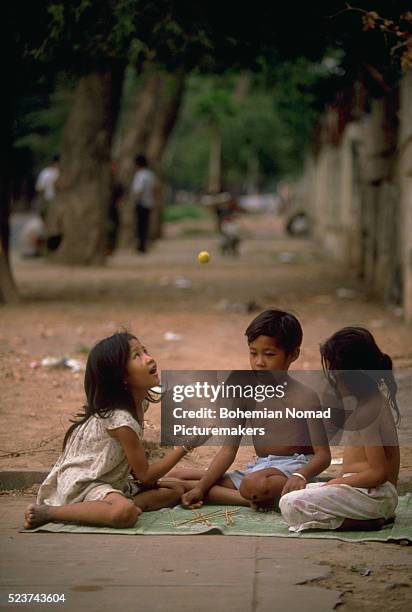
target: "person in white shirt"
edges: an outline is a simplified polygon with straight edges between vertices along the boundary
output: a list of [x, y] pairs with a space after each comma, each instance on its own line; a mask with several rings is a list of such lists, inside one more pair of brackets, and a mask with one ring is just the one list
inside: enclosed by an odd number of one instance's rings
[[140, 154], [136, 156], [135, 160], [136, 170], [132, 183], [131, 192], [135, 202], [136, 220], [136, 235], [138, 252], [143, 253], [147, 252], [147, 244], [150, 218], [151, 212], [155, 205], [156, 174], [148, 167], [146, 156]]
[[44, 168], [39, 174], [35, 187], [36, 191], [42, 195], [46, 203], [50, 203], [54, 199], [56, 194], [55, 189], [55, 184], [59, 176], [59, 168], [60, 156], [56, 154], [53, 158], [52, 164]]
[[56, 154], [53, 158], [52, 163], [41, 171], [36, 182], [35, 188], [40, 197], [39, 212], [45, 224], [45, 230], [48, 250], [53, 251], [57, 249], [62, 239], [60, 212], [55, 202], [56, 192], [56, 183], [60, 174], [60, 156]]

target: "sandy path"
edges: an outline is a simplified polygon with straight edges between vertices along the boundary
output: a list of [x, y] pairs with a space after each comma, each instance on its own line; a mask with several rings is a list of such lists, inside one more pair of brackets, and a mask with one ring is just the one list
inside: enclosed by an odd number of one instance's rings
[[[395, 364], [404, 370], [412, 365], [412, 330], [404, 325], [396, 312], [372, 301], [352, 276], [320, 255], [316, 245], [312, 241], [284, 239], [278, 218], [252, 216], [243, 221], [249, 234], [238, 260], [219, 256], [217, 238], [213, 235], [211, 222], [174, 224], [167, 228], [167, 238], [156, 244], [152, 252], [144, 258], [123, 252], [112, 257], [105, 268], [72, 268], [53, 265], [41, 260], [14, 260], [14, 269], [24, 300], [20, 306], [3, 308], [0, 313], [0, 338], [2, 391], [1, 395], [0, 468], [42, 468], [51, 466], [58, 454], [63, 434], [72, 415], [77, 412], [83, 402], [82, 375], [65, 370], [32, 366], [46, 356], [69, 356], [85, 360], [84, 350], [101, 338], [124, 326], [138, 334], [145, 342], [163, 369], [236, 369], [249, 368], [244, 330], [255, 314], [242, 311], [247, 303], [256, 302], [258, 311], [270, 306], [292, 310], [301, 320], [304, 330], [304, 340], [301, 356], [294, 367], [301, 369], [320, 368], [318, 346], [321, 340], [343, 325], [362, 324], [370, 328], [385, 351], [395, 356]], [[155, 442], [159, 437], [159, 409], [155, 406], [148, 413], [147, 438]], [[214, 451], [203, 447], [186, 462], [204, 466]], [[196, 253], [203, 248], [210, 251], [213, 260], [207, 265], [197, 264]], [[402, 440], [410, 442], [410, 414], [402, 424]], [[403, 451], [403, 472], [410, 472], [412, 466], [410, 451]], [[240, 464], [251, 456], [251, 450], [244, 448], [239, 453]], [[165, 332], [172, 332], [183, 337], [178, 341], [164, 340]], [[190, 287], [177, 287], [179, 276], [188, 279]], [[351, 290], [350, 297], [338, 297], [338, 288]], [[194, 229], [200, 234], [197, 238], [186, 238]]]

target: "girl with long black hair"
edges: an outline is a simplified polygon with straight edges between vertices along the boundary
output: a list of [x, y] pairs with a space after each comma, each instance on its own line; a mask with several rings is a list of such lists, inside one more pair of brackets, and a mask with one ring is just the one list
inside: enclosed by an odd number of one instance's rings
[[[87, 361], [85, 379], [86, 404], [65, 435], [62, 454], [39, 490], [36, 504], [29, 505], [25, 514], [25, 528], [30, 529], [48, 522], [70, 522], [91, 525], [126, 527], [134, 525], [142, 511], [171, 506], [178, 503], [183, 490], [178, 481], [158, 481], [191, 450], [186, 446], [179, 447], [154, 463], [149, 464], [142, 444], [145, 409], [150, 401], [156, 401], [152, 389], [159, 384], [159, 377], [155, 361], [136, 337], [126, 331], [101, 340], [91, 351]], [[130, 480], [131, 471], [136, 481]]]

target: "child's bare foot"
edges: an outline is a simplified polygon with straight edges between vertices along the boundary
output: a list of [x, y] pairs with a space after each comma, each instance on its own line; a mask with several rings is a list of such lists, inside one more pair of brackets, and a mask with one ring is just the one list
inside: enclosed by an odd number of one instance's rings
[[25, 512], [25, 516], [24, 529], [30, 529], [35, 528], [44, 524], [50, 521], [48, 509], [47, 505], [30, 504], [27, 508]]

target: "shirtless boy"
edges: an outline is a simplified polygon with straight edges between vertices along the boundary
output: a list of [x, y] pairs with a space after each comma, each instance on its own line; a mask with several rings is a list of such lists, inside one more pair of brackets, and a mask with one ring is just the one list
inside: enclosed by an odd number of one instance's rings
[[[169, 475], [183, 480], [187, 491], [182, 497], [182, 505], [189, 508], [200, 507], [204, 502], [250, 506], [258, 510], [270, 510], [277, 506], [282, 494], [306, 488], [307, 483], [330, 465], [330, 452], [322, 422], [316, 419], [271, 419], [255, 421], [252, 417], [249, 421], [252, 427], [265, 425], [265, 435], [252, 439], [257, 457], [255, 463], [248, 465], [245, 471], [226, 472], [235, 460], [241, 439], [236, 439], [233, 444], [222, 446], [206, 471], [193, 469], [174, 469]], [[284, 401], [286, 406], [292, 406], [299, 410], [320, 410], [319, 399], [315, 392], [286, 374], [291, 364], [298, 358], [303, 335], [299, 321], [292, 314], [271, 308], [257, 316], [246, 329], [251, 369], [256, 372], [272, 372], [276, 378], [282, 371], [282, 380], [288, 381], [288, 390]]]

